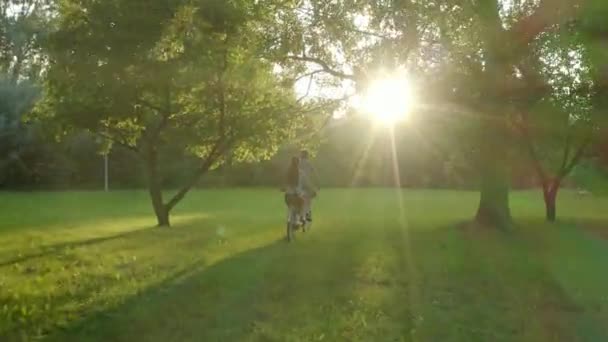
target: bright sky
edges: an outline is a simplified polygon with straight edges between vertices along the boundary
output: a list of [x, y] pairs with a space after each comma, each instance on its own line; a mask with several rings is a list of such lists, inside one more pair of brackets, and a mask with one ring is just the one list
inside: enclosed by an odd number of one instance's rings
[[[344, 80], [338, 87], [334, 86], [328, 87], [319, 82], [319, 75], [315, 75], [312, 80], [309, 77], [299, 80], [295, 86], [298, 96], [302, 96], [306, 95], [313, 98], [342, 98], [346, 96], [351, 96], [345, 107], [334, 114], [335, 118], [343, 115], [348, 108], [358, 107], [370, 105], [364, 101], [367, 94], [355, 94], [355, 88], [352, 81]], [[507, 26], [506, 20], [509, 16], [514, 14], [514, 0], [499, 0], [500, 7], [500, 16], [504, 21], [504, 25]], [[354, 18], [354, 24], [362, 30], [368, 29], [369, 21], [369, 17], [363, 15], [359, 15]], [[524, 8], [530, 5], [534, 5], [538, 4], [539, 0], [520, 0], [518, 8]], [[389, 102], [390, 97], [395, 95], [394, 92], [388, 92], [386, 98]], [[415, 88], [415, 84], [408, 84], [407, 88], [411, 91]], [[369, 40], [362, 39], [361, 45], [369, 44]], [[400, 83], [393, 80], [387, 80], [388, 84], [393, 83]], [[311, 71], [316, 70], [316, 66], [311, 64]], [[374, 102], [381, 104], [376, 98]], [[563, 65], [560, 70], [564, 72]], [[351, 70], [343, 70], [348, 73]], [[407, 83], [412, 81], [406, 79]], [[383, 88], [386, 92], [389, 89]], [[379, 38], [370, 38], [374, 40]], [[376, 79], [374, 82], [380, 81]]]

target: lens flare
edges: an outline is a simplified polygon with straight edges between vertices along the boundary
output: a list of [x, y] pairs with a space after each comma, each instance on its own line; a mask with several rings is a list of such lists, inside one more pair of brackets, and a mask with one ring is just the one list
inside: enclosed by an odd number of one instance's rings
[[397, 77], [393, 78], [386, 78], [374, 80], [369, 86], [362, 99], [362, 106], [364, 111], [376, 121], [383, 124], [391, 126], [401, 121], [406, 120], [412, 108], [414, 100], [410, 83], [406, 77]]

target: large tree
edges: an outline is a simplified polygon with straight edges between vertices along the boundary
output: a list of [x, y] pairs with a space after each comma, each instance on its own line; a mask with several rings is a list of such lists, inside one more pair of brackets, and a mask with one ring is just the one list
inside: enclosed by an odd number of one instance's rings
[[283, 54], [289, 50], [287, 61], [306, 63], [308, 73], [323, 73], [336, 78], [351, 80], [363, 87], [377, 69], [406, 68], [426, 86], [421, 94], [433, 99], [432, 105], [452, 105], [464, 108], [469, 114], [466, 119], [477, 123], [476, 163], [480, 176], [480, 202], [476, 217], [480, 223], [497, 226], [507, 226], [510, 220], [509, 199], [509, 154], [514, 143], [508, 117], [514, 109], [514, 103], [523, 93], [542, 91], [548, 87], [534, 70], [527, 70], [523, 61], [535, 52], [534, 42], [544, 33], [556, 29], [575, 15], [579, 7], [579, 1], [511, 1], [487, 0], [454, 2], [449, 0], [431, 1], [344, 1], [318, 0], [293, 3], [290, 10], [284, 9], [277, 14], [287, 33], [276, 37], [278, 49]]
[[[50, 36], [46, 50], [50, 62], [46, 79], [45, 100], [38, 108], [38, 115], [50, 115], [53, 123], [65, 130], [76, 128], [89, 130], [103, 136], [110, 142], [131, 149], [144, 161], [150, 196], [159, 226], [169, 226], [169, 213], [206, 172], [226, 160], [253, 161], [271, 156], [282, 142], [291, 137], [307, 119], [306, 111], [315, 104], [299, 105], [293, 91], [293, 80], [281, 76], [272, 62], [260, 58], [266, 44], [263, 22], [269, 14], [263, 1], [189, 1], [127, 0], [102, 1], [88, 0], [65, 0], [58, 9], [57, 30]], [[163, 198], [159, 154], [166, 149], [200, 158], [199, 164], [179, 190], [168, 199]]]

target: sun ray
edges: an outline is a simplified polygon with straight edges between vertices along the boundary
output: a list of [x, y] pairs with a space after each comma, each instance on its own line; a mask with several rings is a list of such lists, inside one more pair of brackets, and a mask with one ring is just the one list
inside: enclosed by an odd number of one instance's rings
[[356, 162], [350, 184], [350, 186], [354, 186], [361, 176], [363, 166], [367, 160], [370, 152], [375, 140], [375, 136], [374, 132], [370, 132], [365, 145], [360, 156]]
[[400, 167], [399, 169], [397, 148], [395, 138], [394, 129], [390, 128], [390, 136], [392, 160], [392, 168], [393, 172], [395, 189], [399, 214], [398, 218], [400, 226], [400, 231], [403, 242], [403, 256], [407, 270], [408, 280], [408, 289], [410, 301], [409, 305], [412, 317], [418, 320], [420, 309], [420, 292], [418, 288], [419, 281], [418, 272], [413, 259], [412, 246], [410, 238], [409, 225], [405, 211], [405, 203], [401, 186]]

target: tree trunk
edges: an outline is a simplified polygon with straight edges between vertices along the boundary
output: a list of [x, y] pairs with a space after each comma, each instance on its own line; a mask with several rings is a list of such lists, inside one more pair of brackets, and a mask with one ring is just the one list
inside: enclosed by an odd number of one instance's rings
[[556, 222], [556, 200], [560, 185], [561, 182], [558, 180], [553, 180], [555, 181], [544, 183], [543, 186], [543, 194], [546, 210], [546, 220], [549, 222]]
[[160, 187], [156, 185], [150, 184], [149, 191], [154, 211], [157, 218], [157, 225], [160, 227], [169, 227], [170, 225], [169, 215], [169, 211], [167, 207], [163, 203], [162, 195], [162, 191]]
[[153, 209], [157, 218], [157, 223], [158, 227], [170, 227], [170, 222], [169, 216], [170, 210], [164, 203], [162, 193], [162, 187], [158, 171], [158, 163], [156, 151], [152, 150], [148, 154], [146, 159], [149, 193], [152, 203]]
[[490, 165], [482, 165], [480, 200], [476, 218], [478, 222], [484, 225], [501, 228], [507, 228], [511, 221], [511, 217], [509, 203], [509, 181], [506, 170], [500, 169], [503, 165]]
[[509, 190], [510, 186], [508, 150], [508, 146], [507, 135], [505, 131], [505, 127], [500, 116], [496, 115], [488, 115], [482, 123], [480, 127], [481, 132], [479, 168], [480, 168], [480, 200], [476, 218], [477, 222], [485, 226], [501, 228], [507, 228], [511, 222], [511, 215], [509, 205]]

